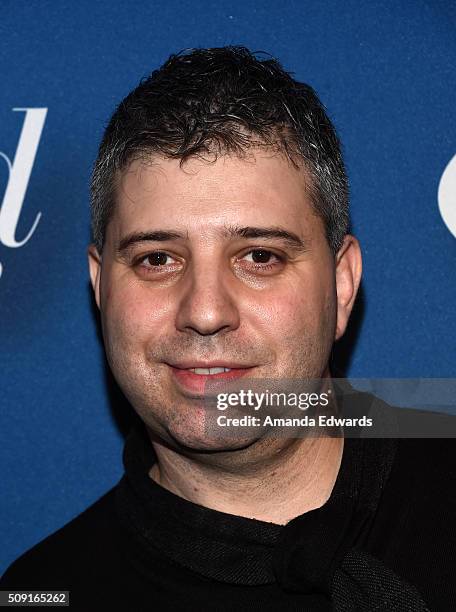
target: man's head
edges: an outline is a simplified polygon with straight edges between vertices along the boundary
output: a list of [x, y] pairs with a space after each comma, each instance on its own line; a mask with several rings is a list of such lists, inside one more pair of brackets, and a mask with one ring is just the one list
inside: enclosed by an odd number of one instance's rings
[[[172, 57], [120, 104], [105, 133], [92, 180], [92, 214], [94, 245], [89, 250], [92, 282], [101, 312], [107, 356], [115, 376], [129, 400], [152, 431], [171, 446], [223, 450], [237, 444], [210, 440], [204, 434], [204, 415], [198, 399], [207, 380], [241, 375], [257, 378], [317, 378], [328, 375], [328, 361], [333, 341], [343, 333], [357, 292], [361, 270], [358, 242], [348, 235], [348, 201], [346, 177], [336, 133], [312, 89], [293, 80], [274, 59], [259, 60], [242, 47], [195, 51]], [[232, 372], [203, 376], [191, 368], [224, 367]]]

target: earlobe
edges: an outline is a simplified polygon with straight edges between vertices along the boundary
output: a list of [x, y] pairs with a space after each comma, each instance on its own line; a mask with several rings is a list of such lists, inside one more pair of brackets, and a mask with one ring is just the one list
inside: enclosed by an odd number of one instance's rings
[[336, 279], [337, 301], [337, 320], [335, 336], [336, 341], [344, 334], [356, 297], [361, 280], [362, 270], [362, 261], [361, 252], [358, 240], [353, 235], [346, 235], [343, 244], [336, 256]]
[[98, 251], [98, 250], [94, 244], [90, 244], [88, 248], [88, 253], [89, 271], [94, 295], [98, 308], [100, 308], [100, 288], [101, 266], [101, 256]]

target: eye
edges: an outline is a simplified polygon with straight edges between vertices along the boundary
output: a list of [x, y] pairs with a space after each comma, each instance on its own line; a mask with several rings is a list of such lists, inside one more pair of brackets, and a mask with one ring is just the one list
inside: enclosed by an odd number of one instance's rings
[[246, 261], [251, 265], [248, 267], [252, 267], [256, 270], [269, 270], [283, 263], [284, 258], [276, 254], [269, 250], [265, 249], [254, 249], [245, 254], [241, 261]]
[[173, 271], [177, 269], [180, 264], [174, 257], [163, 251], [155, 251], [145, 255], [143, 255], [134, 262], [136, 269], [144, 274], [151, 273], [159, 273]]
[[174, 261], [171, 256], [164, 252], [160, 251], [157, 251], [150, 254], [143, 258], [142, 263], [149, 267], [155, 267], [164, 266], [172, 262], [170, 260]]

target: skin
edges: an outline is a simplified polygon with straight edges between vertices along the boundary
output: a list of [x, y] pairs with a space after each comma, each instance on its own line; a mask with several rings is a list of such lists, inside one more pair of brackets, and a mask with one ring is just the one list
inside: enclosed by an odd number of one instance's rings
[[[344, 333], [361, 279], [361, 256], [358, 241], [349, 234], [335, 257], [326, 241], [323, 221], [313, 211], [308, 190], [309, 178], [304, 168], [296, 168], [280, 154], [254, 148], [244, 159], [225, 154], [212, 163], [192, 157], [181, 167], [178, 160], [155, 157], [146, 162], [134, 161], [120, 178], [115, 209], [108, 226], [102, 256], [92, 244], [89, 248], [89, 267], [96, 301], [100, 309], [107, 359], [122, 390], [145, 423], [158, 458], [150, 477], [180, 496], [207, 507], [237, 515], [283, 524], [300, 514], [324, 504], [331, 494], [341, 462], [344, 441], [339, 438], [266, 438], [254, 430], [238, 436], [207, 427], [208, 414], [199, 395], [189, 391], [176, 376], [171, 365], [193, 362], [212, 364], [215, 360], [249, 367], [248, 376], [257, 379], [330, 378], [328, 362], [333, 342]], [[276, 228], [296, 235], [299, 245], [278, 237], [250, 237], [236, 233], [236, 227]], [[129, 237], [159, 231], [174, 232], [182, 237], [137, 241], [122, 249]]]

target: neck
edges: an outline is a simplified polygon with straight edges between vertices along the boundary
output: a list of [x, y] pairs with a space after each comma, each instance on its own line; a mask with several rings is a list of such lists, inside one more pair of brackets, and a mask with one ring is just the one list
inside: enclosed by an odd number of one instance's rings
[[343, 450], [343, 438], [321, 438], [280, 439], [280, 448], [269, 441], [263, 441], [263, 447], [258, 454], [260, 461], [238, 463], [233, 470], [232, 453], [225, 464], [222, 455], [218, 457], [217, 464], [207, 462], [206, 457], [184, 455], [157, 442], [153, 442], [158, 462], [150, 470], [150, 477], [166, 489], [194, 503], [225, 513], [283, 525], [297, 516], [321, 506], [329, 499], [339, 471]]

